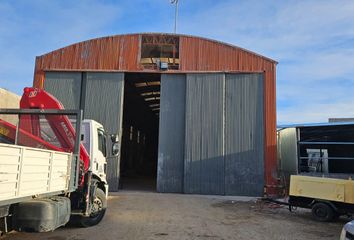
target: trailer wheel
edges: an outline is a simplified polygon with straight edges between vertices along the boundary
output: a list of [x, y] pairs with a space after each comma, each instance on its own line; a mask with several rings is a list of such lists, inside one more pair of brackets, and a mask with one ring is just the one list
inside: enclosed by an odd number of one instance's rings
[[319, 203], [315, 203], [312, 207], [312, 214], [315, 219], [319, 221], [326, 222], [330, 221], [334, 219], [335, 213], [332, 207], [327, 204], [322, 202], [317, 202]]
[[102, 220], [105, 214], [106, 209], [107, 205], [107, 201], [106, 196], [102, 189], [97, 188], [95, 192], [94, 201], [92, 205], [91, 211], [91, 215], [88, 217], [81, 217], [80, 222], [80, 224], [84, 227], [88, 227], [96, 225]]

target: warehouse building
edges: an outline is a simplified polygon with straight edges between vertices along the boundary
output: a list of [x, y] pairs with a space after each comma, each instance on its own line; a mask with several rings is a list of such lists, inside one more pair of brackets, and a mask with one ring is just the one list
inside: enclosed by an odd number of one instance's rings
[[172, 34], [152, 34], [148, 33], [110, 36], [77, 43], [37, 57], [34, 78], [34, 86], [45, 89], [61, 100], [66, 108], [80, 108], [84, 110], [84, 117], [94, 119], [102, 123], [109, 132], [119, 134], [121, 141], [121, 157], [108, 157], [108, 179], [112, 191], [129, 186], [129, 180], [135, 179], [135, 184], [152, 183], [158, 192], [170, 192], [202, 194], [238, 195], [261, 196], [266, 188], [270, 193], [276, 182], [276, 120], [275, 79], [276, 61], [241, 48], [213, 40], [192, 36]]

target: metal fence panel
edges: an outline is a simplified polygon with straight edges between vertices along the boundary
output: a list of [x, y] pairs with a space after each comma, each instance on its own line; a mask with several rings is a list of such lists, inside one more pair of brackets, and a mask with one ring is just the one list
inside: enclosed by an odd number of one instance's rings
[[225, 182], [225, 195], [261, 196], [263, 192], [264, 182], [264, 120], [263, 103], [263, 74], [226, 74], [225, 89]]
[[[85, 73], [87, 74], [85, 83], [83, 84], [84, 94], [84, 118], [96, 120], [101, 123], [109, 134], [119, 134], [120, 139], [121, 137], [123, 106], [124, 82], [124, 73]], [[107, 167], [107, 179], [109, 183], [111, 191], [118, 191], [120, 164], [119, 157], [115, 157], [109, 156], [107, 159], [108, 162]], [[108, 140], [109, 144], [110, 140]]]
[[63, 105], [65, 109], [79, 109], [80, 105], [81, 78], [82, 74], [79, 72], [46, 72], [44, 86], [45, 90], [50, 93], [58, 99]]
[[183, 192], [184, 164], [185, 122], [185, 101], [186, 75], [182, 74], [162, 74], [161, 79], [161, 90], [160, 111], [159, 134], [158, 166], [157, 179], [157, 192]]
[[225, 74], [214, 73], [216, 74], [187, 74], [186, 89], [186, 120], [185, 143], [185, 170], [184, 189], [185, 193], [206, 194], [224, 194], [224, 151], [223, 146], [224, 136], [224, 116], [223, 112], [224, 100]]

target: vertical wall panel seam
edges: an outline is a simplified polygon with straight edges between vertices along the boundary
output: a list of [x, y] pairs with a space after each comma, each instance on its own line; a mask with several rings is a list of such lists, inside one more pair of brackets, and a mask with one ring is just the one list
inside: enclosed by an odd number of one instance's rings
[[[201, 93], [199, 94], [200, 98], [200, 102], [199, 100], [200, 106], [199, 111], [201, 122], [200, 127], [200, 131], [201, 133], [199, 137], [200, 150], [199, 155], [199, 179], [198, 183], [200, 191], [202, 192], [202, 168], [203, 162], [201, 158], [202, 158], [203, 150], [203, 140], [204, 134], [202, 130], [203, 130], [203, 121], [204, 123], [203, 114], [203, 110], [206, 110], [202, 107], [204, 106], [205, 108], [205, 104], [202, 104], [204, 95], [204, 84], [206, 79], [202, 79], [201, 82], [200, 87], [200, 91]], [[197, 80], [196, 78], [196, 81], [200, 81], [199, 79]], [[199, 50], [199, 55], [201, 54]], [[194, 75], [197, 76], [199, 75]]]
[[[184, 140], [183, 147], [183, 153], [182, 151], [183, 157], [183, 163], [182, 171], [183, 169], [182, 178], [182, 186], [181, 191], [184, 192], [185, 190], [185, 170], [184, 172], [185, 166], [185, 145], [186, 129], [186, 125], [184, 120], [184, 127], [183, 131], [184, 135], [182, 139]], [[185, 114], [184, 118], [186, 118], [186, 113], [187, 105], [186, 107], [187, 101], [186, 102], [187, 84], [187, 76], [188, 75], [184, 74], [184, 79], [185, 83], [184, 88], [184, 114]], [[179, 46], [180, 48], [180, 45]]]
[[85, 108], [86, 94], [87, 78], [87, 74], [85, 72], [81, 72], [81, 80], [80, 97], [79, 107], [82, 111], [83, 109], [83, 119], [85, 119], [85, 114], [84, 110]]
[[223, 122], [222, 126], [223, 128], [222, 132], [223, 131], [222, 135], [223, 141], [222, 151], [224, 164], [224, 176], [223, 191], [223, 195], [227, 194], [226, 193], [226, 153], [225, 149], [226, 139], [225, 135], [226, 121], [226, 75], [224, 72], [223, 77], [223, 98], [223, 104], [222, 102], [223, 108], [223, 113], [222, 111], [223, 117]]

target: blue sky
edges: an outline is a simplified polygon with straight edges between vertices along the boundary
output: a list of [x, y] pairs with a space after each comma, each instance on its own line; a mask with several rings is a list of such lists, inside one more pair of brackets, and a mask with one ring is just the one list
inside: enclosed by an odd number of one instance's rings
[[[354, 0], [308, 0], [304, 1], [254, 0], [234, 1], [188, 0], [180, 0], [179, 11], [178, 32], [206, 37], [230, 43], [250, 50], [274, 59], [278, 61], [277, 72], [277, 116], [279, 124], [310, 122], [325, 122], [330, 117], [354, 117]], [[24, 86], [32, 86], [34, 62], [36, 56], [79, 41], [109, 35], [142, 32], [173, 32], [174, 9], [168, 0], [119, 0], [113, 1], [73, 0], [16, 0], [0, 0], [0, 86], [21, 95]]]

